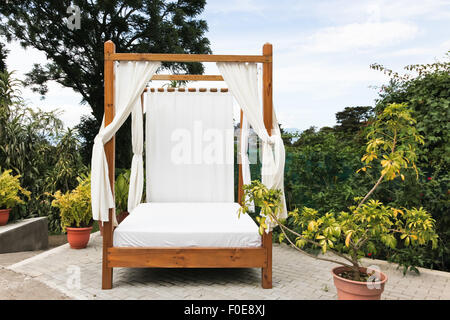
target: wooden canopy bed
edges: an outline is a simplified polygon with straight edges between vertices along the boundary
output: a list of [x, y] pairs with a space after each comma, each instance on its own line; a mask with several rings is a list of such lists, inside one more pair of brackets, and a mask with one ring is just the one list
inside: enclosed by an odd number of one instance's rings
[[[187, 247], [183, 246], [169, 247], [132, 247], [114, 246], [114, 228], [113, 221], [114, 209], [109, 209], [109, 221], [103, 221], [103, 253], [102, 276], [102, 289], [111, 289], [113, 284], [113, 267], [152, 268], [262, 268], [262, 287], [267, 289], [272, 288], [272, 233], [263, 233], [258, 246], [248, 247]], [[173, 62], [240, 62], [261, 63], [263, 74], [263, 90], [262, 94], [264, 124], [270, 137], [273, 123], [272, 86], [272, 44], [263, 45], [262, 55], [215, 55], [193, 54], [150, 54], [128, 53], [116, 53], [114, 42], [106, 41], [104, 48], [104, 124], [106, 128], [114, 119], [115, 111], [114, 85], [115, 77], [114, 62], [119, 61], [150, 61]], [[222, 81], [225, 79], [220, 75], [153, 75], [152, 80]], [[114, 195], [115, 151], [115, 141], [114, 136], [103, 145], [106, 156], [110, 186]], [[239, 164], [238, 202], [241, 203], [243, 194], [242, 164]], [[187, 91], [195, 91], [195, 89], [187, 89]], [[243, 114], [241, 110], [241, 126]], [[169, 92], [176, 89], [168, 89]], [[200, 88], [200, 92], [206, 91]], [[212, 88], [212, 92], [218, 90]], [[150, 90], [155, 92], [155, 88]]]

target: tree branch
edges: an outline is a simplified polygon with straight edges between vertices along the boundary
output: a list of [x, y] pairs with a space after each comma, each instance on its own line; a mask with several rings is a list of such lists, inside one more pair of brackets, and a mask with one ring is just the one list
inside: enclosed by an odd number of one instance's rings
[[[287, 230], [293, 234], [312, 244], [320, 247], [321, 245], [318, 243], [312, 240], [308, 239], [291, 229], [287, 227], [278, 220], [273, 213], [272, 211], [270, 214], [270, 215], [278, 224], [283, 232], [284, 234], [283, 228]], [[354, 265], [355, 263], [356, 262], [352, 260], [343, 254], [331, 248], [328, 249], [334, 254], [350, 262]], [[288, 236], [287, 239], [289, 240]]]

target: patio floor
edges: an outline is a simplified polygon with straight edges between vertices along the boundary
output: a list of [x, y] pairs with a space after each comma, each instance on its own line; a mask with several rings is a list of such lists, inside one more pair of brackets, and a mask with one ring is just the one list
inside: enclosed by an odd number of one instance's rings
[[[261, 269], [144, 269], [118, 268], [114, 269], [113, 290], [101, 290], [101, 261], [102, 251], [100, 233], [94, 233], [91, 238], [88, 248], [81, 250], [70, 249], [67, 244], [39, 254], [6, 267], [10, 270], [38, 281], [70, 298], [77, 299], [248, 299], [336, 299], [336, 293], [332, 280], [331, 272], [332, 264], [305, 256], [286, 245], [275, 244], [273, 250], [273, 289], [269, 290], [262, 289], [260, 285]], [[381, 260], [363, 260], [365, 265], [375, 265], [388, 275], [388, 280], [382, 299], [450, 299], [450, 273], [421, 269], [421, 275], [411, 273], [404, 276], [395, 266]]]

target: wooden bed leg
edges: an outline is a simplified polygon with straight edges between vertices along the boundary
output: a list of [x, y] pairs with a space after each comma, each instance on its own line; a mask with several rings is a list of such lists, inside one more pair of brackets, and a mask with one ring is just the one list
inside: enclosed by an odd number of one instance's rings
[[262, 268], [262, 287], [265, 289], [271, 289], [272, 287], [272, 232], [266, 233], [264, 232], [263, 236], [262, 237], [262, 244], [266, 252], [266, 258], [265, 267]]
[[104, 226], [103, 247], [102, 272], [102, 289], [112, 289], [113, 273], [113, 268], [108, 266], [108, 248], [112, 247], [112, 222], [104, 222]]
[[105, 265], [105, 262], [103, 262], [102, 273], [102, 288], [103, 290], [108, 289], [112, 289], [113, 273], [113, 268], [110, 268]]

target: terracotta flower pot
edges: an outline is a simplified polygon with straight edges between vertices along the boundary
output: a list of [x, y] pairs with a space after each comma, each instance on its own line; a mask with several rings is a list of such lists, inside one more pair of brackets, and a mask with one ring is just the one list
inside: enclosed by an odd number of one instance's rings
[[6, 225], [8, 221], [11, 209], [1, 209], [0, 212], [0, 226]]
[[81, 249], [86, 247], [89, 241], [92, 228], [93, 227], [81, 228], [72, 228], [66, 227], [67, 233], [67, 239], [69, 243], [71, 248], [76, 249]]
[[[342, 272], [350, 270], [345, 267], [335, 267], [332, 271], [335, 286], [336, 286], [339, 301], [340, 300], [380, 300], [387, 278], [386, 274], [379, 272], [378, 277], [382, 280], [374, 282], [363, 282], [350, 280], [339, 276]], [[368, 268], [360, 268], [360, 272], [366, 273]]]

